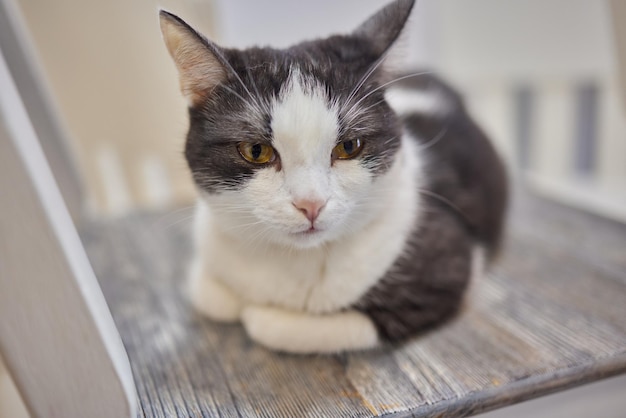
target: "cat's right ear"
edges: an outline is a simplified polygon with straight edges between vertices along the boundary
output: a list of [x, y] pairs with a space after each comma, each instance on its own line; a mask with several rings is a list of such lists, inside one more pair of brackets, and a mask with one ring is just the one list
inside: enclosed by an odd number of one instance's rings
[[401, 35], [406, 25], [412, 10], [415, 4], [415, 0], [396, 0], [381, 9], [358, 27], [353, 34], [361, 38], [368, 40], [374, 53], [379, 56], [384, 54], [391, 49]]
[[226, 66], [218, 47], [202, 36], [177, 16], [161, 9], [159, 13], [161, 31], [168, 50], [176, 65], [179, 74], [181, 91], [187, 99], [190, 106], [198, 105], [207, 97], [216, 86], [226, 80]]

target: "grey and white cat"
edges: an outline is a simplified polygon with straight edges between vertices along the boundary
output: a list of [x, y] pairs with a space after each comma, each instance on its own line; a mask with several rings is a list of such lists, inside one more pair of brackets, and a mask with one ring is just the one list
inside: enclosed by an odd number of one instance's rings
[[185, 154], [200, 195], [194, 229], [196, 250], [188, 290], [194, 307], [216, 321], [241, 321], [251, 339], [272, 349], [300, 353], [324, 353], [371, 348], [386, 340], [398, 341], [443, 321], [458, 310], [471, 277], [480, 273], [483, 256], [493, 255], [500, 237], [507, 196], [505, 170], [489, 141], [469, 117], [458, 95], [433, 76], [425, 74], [391, 78], [385, 59], [403, 29], [413, 7], [414, 0], [397, 0], [378, 12], [350, 34], [301, 43], [287, 49], [257, 48], [238, 50], [219, 47], [172, 14], [161, 10], [160, 17], [165, 43], [179, 70], [181, 89], [188, 101], [190, 122]]

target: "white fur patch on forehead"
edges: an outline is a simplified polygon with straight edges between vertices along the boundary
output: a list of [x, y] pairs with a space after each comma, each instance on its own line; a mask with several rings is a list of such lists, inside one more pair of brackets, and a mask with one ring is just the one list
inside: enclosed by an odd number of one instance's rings
[[272, 118], [271, 125], [274, 141], [274, 145], [281, 155], [283, 162], [289, 162], [299, 164], [313, 161], [326, 154], [330, 165], [330, 152], [334, 146], [338, 133], [339, 127], [337, 106], [333, 103], [329, 102], [324, 89], [316, 80], [304, 78], [298, 70], [293, 70], [290, 79], [283, 87], [279, 96], [272, 106]]

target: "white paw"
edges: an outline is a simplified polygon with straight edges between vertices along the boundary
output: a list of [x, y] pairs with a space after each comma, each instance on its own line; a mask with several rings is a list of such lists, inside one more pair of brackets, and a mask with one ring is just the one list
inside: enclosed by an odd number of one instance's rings
[[250, 338], [262, 345], [275, 350], [296, 353], [333, 353], [348, 350], [358, 350], [370, 348], [376, 346], [378, 342], [378, 336], [374, 325], [368, 317], [356, 311], [350, 311], [324, 315], [314, 315], [271, 307], [259, 306], [247, 306], [242, 311], [241, 320]]
[[289, 338], [286, 334], [287, 330], [286, 328], [288, 312], [277, 308], [260, 306], [246, 306], [241, 313], [241, 321], [249, 337], [258, 343], [272, 349], [290, 351], [285, 348], [286, 342]]
[[242, 308], [242, 302], [240, 298], [225, 286], [215, 280], [199, 274], [191, 276], [189, 283], [188, 292], [191, 303], [196, 310], [215, 321], [224, 322], [235, 322], [239, 320]]

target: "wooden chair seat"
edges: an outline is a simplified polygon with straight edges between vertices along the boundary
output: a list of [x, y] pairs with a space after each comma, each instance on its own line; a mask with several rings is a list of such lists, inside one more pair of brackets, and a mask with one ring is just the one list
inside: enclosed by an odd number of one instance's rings
[[475, 284], [462, 314], [448, 324], [399, 346], [379, 348], [375, 351], [327, 356], [298, 356], [275, 353], [250, 342], [240, 325], [216, 325], [193, 312], [183, 296], [182, 285], [191, 248], [187, 221], [169, 227], [160, 213], [134, 215], [119, 220], [90, 222], [80, 232], [128, 354], [137, 387], [141, 417], [201, 417], [394, 416], [464, 416], [517, 402], [626, 371], [626, 226], [522, 194], [516, 198], [505, 246], [498, 262], [483, 280]]

